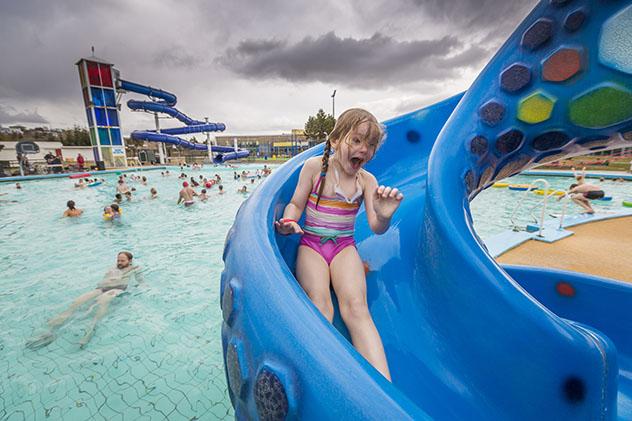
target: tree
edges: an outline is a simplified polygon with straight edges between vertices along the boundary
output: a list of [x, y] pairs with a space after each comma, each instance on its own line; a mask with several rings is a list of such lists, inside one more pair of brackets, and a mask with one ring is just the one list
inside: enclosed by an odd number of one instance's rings
[[79, 126], [75, 125], [72, 129], [63, 129], [59, 137], [60, 142], [65, 146], [90, 146], [90, 139], [88, 130]]
[[305, 134], [308, 139], [314, 139], [320, 141], [324, 141], [329, 133], [331, 133], [335, 124], [335, 119], [333, 115], [324, 113], [323, 109], [319, 109], [315, 116], [309, 116], [309, 117], [305, 125]]

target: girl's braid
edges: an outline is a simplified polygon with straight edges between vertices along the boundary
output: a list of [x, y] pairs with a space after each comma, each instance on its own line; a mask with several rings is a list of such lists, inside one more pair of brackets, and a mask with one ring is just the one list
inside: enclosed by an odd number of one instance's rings
[[325, 144], [324, 149], [322, 160], [320, 178], [320, 184], [317, 198], [316, 207], [318, 206], [325, 184], [326, 174], [328, 170], [329, 162], [329, 157], [331, 149], [331, 145], [330, 138], [328, 137]]

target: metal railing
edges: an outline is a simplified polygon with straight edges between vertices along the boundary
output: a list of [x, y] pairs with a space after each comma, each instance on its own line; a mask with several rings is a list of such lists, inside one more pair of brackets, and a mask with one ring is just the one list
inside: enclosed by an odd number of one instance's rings
[[[510, 219], [512, 226], [513, 231], [520, 231], [521, 227], [516, 223], [516, 215], [518, 211], [522, 206], [523, 203], [533, 189], [537, 187], [538, 183], [542, 183], [544, 187], [544, 191], [548, 193], [549, 189], [549, 184], [547, 180], [543, 179], [537, 179], [530, 183], [528, 188], [524, 192], [523, 196], [516, 205], [513, 210]], [[538, 236], [542, 236], [542, 233], [544, 221], [544, 217], [546, 214], [546, 205], [548, 195], [544, 193], [543, 198], [543, 205], [540, 217], [539, 225], [539, 229]], [[536, 223], [538, 222], [537, 217], [533, 216]], [[532, 214], [533, 209], [538, 205], [536, 204], [530, 212]]]

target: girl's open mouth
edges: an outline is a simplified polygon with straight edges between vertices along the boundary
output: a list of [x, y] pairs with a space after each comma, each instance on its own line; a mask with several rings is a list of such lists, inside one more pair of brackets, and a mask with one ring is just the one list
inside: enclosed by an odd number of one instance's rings
[[363, 162], [364, 161], [360, 158], [355, 157], [350, 159], [350, 162], [353, 169], [356, 170], [360, 169], [361, 166]]

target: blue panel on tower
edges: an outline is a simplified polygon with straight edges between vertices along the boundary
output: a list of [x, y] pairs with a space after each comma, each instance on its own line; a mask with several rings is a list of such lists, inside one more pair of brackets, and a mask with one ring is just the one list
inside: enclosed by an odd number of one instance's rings
[[96, 120], [98, 126], [106, 126], [108, 125], [106, 115], [106, 109], [104, 108], [94, 108]]
[[121, 137], [120, 130], [119, 128], [111, 128], [110, 131], [110, 135], [112, 143], [112, 145], [122, 145], [122, 141]]
[[104, 94], [105, 105], [109, 107], [116, 107], [116, 101], [115, 94], [114, 90], [110, 89], [105, 89], [103, 90]]
[[109, 126], [119, 126], [118, 115], [117, 110], [113, 109], [107, 109], [107, 113]]
[[105, 106], [105, 102], [103, 97], [103, 93], [102, 89], [93, 87], [91, 88], [92, 102], [95, 106]]

